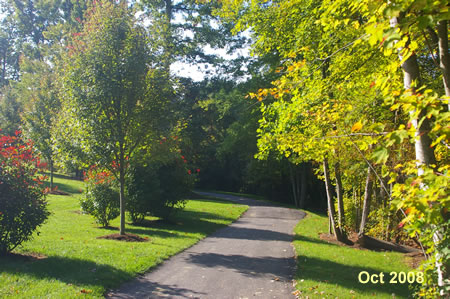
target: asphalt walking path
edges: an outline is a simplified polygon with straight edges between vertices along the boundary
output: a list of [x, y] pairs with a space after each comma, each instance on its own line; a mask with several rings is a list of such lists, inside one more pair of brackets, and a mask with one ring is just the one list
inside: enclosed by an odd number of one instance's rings
[[294, 298], [292, 281], [296, 265], [292, 243], [294, 226], [306, 215], [303, 211], [275, 206], [269, 203], [235, 196], [203, 192], [197, 192], [202, 195], [213, 196], [249, 206], [248, 210], [236, 222], [225, 228], [221, 229], [184, 251], [164, 262], [151, 272], [123, 285], [117, 290], [110, 292], [107, 298], [212, 298], [216, 299], [225, 298]]

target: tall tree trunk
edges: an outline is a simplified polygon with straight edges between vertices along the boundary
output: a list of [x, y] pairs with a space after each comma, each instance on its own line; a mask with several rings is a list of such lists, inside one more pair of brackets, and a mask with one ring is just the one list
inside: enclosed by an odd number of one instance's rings
[[[448, 20], [443, 20], [438, 22], [437, 30], [438, 34], [439, 56], [440, 62], [440, 66], [443, 76], [443, 82], [446, 96], [450, 97], [450, 58], [448, 40]], [[450, 101], [448, 104], [448, 109], [450, 112]]]
[[[443, 82], [446, 96], [450, 98], [450, 57], [448, 39], [448, 20], [443, 20], [438, 22], [438, 27], [439, 49], [440, 67], [442, 71], [443, 75]], [[438, 285], [441, 287], [445, 286], [444, 277], [448, 274], [444, 265], [439, 261], [441, 257], [439, 252], [437, 252], [436, 257], [436, 266], [438, 270]], [[433, 240], [436, 246], [438, 244], [442, 241], [442, 235], [440, 231], [436, 231], [433, 236]], [[448, 109], [450, 112], [450, 99], [448, 105]], [[441, 295], [443, 295], [443, 291], [441, 291]]]
[[[429, 119], [426, 117], [419, 127], [419, 121], [424, 117], [424, 113], [420, 113], [418, 117], [411, 121], [416, 130], [415, 135], [415, 155], [418, 162], [418, 174], [419, 176], [423, 174], [422, 166], [425, 165], [435, 164], [436, 160], [435, 159], [434, 150], [431, 146], [431, 139], [428, 134], [430, 128]], [[401, 65], [404, 76], [404, 89], [410, 89], [414, 92], [421, 84], [420, 71], [416, 55], [414, 53]], [[439, 50], [441, 59], [440, 66], [445, 68], [443, 70], [444, 84], [447, 84], [448, 74], [448, 51], [447, 22], [440, 21], [438, 24]], [[438, 286], [442, 288], [444, 287], [444, 273], [443, 266], [440, 262], [441, 257], [439, 252], [437, 249], [435, 253], [436, 260], [435, 264], [438, 276]], [[433, 236], [433, 240], [436, 248], [437, 248], [441, 239], [438, 231]], [[391, 27], [398, 27], [398, 18], [391, 18]], [[399, 58], [401, 62], [403, 59], [400, 49], [399, 54]], [[447, 35], [444, 38], [443, 34]]]
[[368, 167], [366, 180], [364, 197], [363, 208], [361, 219], [360, 226], [358, 234], [358, 239], [362, 239], [364, 235], [365, 231], [365, 228], [370, 210], [370, 204], [372, 195], [372, 191], [373, 181], [371, 173], [371, 169], [372, 168]]
[[338, 202], [338, 225], [342, 232], [344, 227], [345, 223], [344, 202], [343, 204], [343, 189], [339, 162], [336, 162], [334, 166], [335, 172], [336, 190]]
[[335, 236], [337, 240], [341, 242], [345, 242], [346, 240], [342, 234], [340, 229], [337, 225], [335, 219], [335, 210], [333, 196], [331, 188], [331, 182], [329, 172], [329, 168], [328, 161], [325, 157], [323, 161], [323, 166], [325, 179], [325, 183], [327, 196], [328, 208], [329, 218], [331, 223], [331, 227]]
[[171, 65], [174, 53], [173, 54], [174, 47], [173, 43], [172, 26], [171, 21], [173, 17], [173, 4], [172, 0], [164, 0], [165, 8], [165, 18], [166, 16], [164, 32], [163, 33], [165, 46], [164, 44], [165, 58], [164, 56], [165, 61], [163, 61], [163, 65], [164, 69], [168, 72], [170, 72], [170, 65]]

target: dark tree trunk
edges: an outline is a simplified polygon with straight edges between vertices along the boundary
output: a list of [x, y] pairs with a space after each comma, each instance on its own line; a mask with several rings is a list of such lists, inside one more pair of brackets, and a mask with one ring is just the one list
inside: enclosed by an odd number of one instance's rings
[[339, 162], [336, 162], [334, 166], [335, 170], [336, 191], [337, 195], [338, 203], [338, 224], [339, 228], [343, 231], [345, 223], [344, 203], [343, 202], [343, 189], [341, 175], [340, 170], [340, 166]]
[[367, 176], [366, 180], [364, 198], [363, 209], [361, 219], [360, 228], [358, 234], [358, 239], [362, 238], [363, 237], [365, 232], [365, 228], [370, 210], [370, 204], [372, 193], [373, 180], [372, 177], [371, 173], [371, 169], [372, 168], [368, 167]]
[[293, 166], [289, 161], [288, 164], [289, 162], [290, 177], [292, 190], [294, 201], [295, 206], [299, 208], [298, 197], [296, 185], [296, 181]]
[[329, 218], [331, 223], [331, 227], [333, 231], [333, 233], [338, 241], [342, 242], [346, 242], [347, 241], [340, 229], [337, 225], [335, 219], [335, 214], [334, 199], [331, 188], [332, 188], [331, 183], [329, 172], [329, 168], [328, 161], [326, 158], [323, 161], [323, 166], [325, 179], [325, 183], [328, 203], [328, 208]]
[[303, 163], [305, 164], [302, 164], [300, 182], [300, 192], [299, 207], [303, 209], [305, 207], [307, 192], [307, 176], [309, 168], [307, 163]]
[[125, 212], [126, 208], [125, 193], [124, 191], [125, 187], [125, 163], [123, 146], [121, 145], [120, 162], [119, 169], [119, 173], [120, 195], [120, 235], [125, 235]]
[[[443, 20], [438, 22], [437, 30], [438, 34], [439, 56], [440, 62], [440, 66], [443, 76], [443, 82], [446, 96], [450, 97], [450, 58], [448, 42], [448, 20]], [[449, 112], [450, 110], [450, 102], [448, 105]]]

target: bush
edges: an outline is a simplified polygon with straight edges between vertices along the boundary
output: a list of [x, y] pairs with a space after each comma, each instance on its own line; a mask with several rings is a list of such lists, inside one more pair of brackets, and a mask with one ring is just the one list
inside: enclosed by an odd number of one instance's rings
[[23, 142], [20, 137], [20, 132], [16, 132], [16, 136], [4, 136], [0, 135], [0, 255], [3, 255], [11, 251], [23, 242], [31, 239], [33, 232], [48, 218], [49, 214], [47, 208], [43, 186], [44, 176], [37, 176], [39, 162], [39, 158], [34, 155], [31, 144]]
[[109, 171], [99, 171], [92, 167], [89, 171], [85, 180], [86, 184], [86, 190], [80, 202], [82, 210], [91, 215], [97, 220], [95, 221], [104, 227], [109, 226], [110, 221], [119, 216], [120, 212], [119, 191], [118, 192], [117, 182]]
[[186, 195], [188, 196], [194, 185], [195, 177], [191, 171], [187, 168], [186, 161], [174, 144], [169, 141], [165, 141], [154, 147], [150, 157], [149, 162], [132, 163], [136, 165], [131, 170], [127, 182], [127, 190], [128, 196], [127, 209], [132, 222], [137, 223], [141, 222], [147, 214], [168, 220], [175, 210], [184, 208]]

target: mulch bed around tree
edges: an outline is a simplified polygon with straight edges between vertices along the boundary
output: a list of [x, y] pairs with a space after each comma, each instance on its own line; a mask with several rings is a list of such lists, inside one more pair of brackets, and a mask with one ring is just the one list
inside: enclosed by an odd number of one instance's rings
[[151, 240], [147, 237], [143, 238], [137, 235], [131, 234], [119, 235], [121, 234], [115, 233], [117, 234], [112, 234], [104, 236], [98, 237], [96, 238], [99, 239], [104, 239], [121, 241], [130, 242], [147, 242]]

